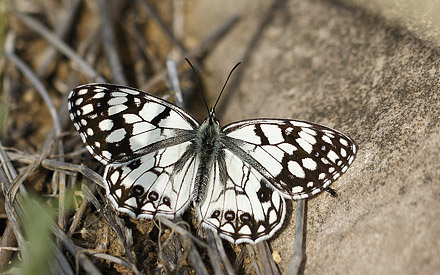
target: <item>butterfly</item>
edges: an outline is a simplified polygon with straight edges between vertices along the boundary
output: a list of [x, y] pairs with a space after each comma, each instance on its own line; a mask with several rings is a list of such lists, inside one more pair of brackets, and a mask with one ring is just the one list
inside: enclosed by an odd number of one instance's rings
[[116, 209], [133, 217], [151, 219], [160, 216], [171, 218], [179, 217], [191, 204], [195, 207], [198, 220], [203, 227], [217, 232], [221, 237], [235, 244], [244, 243], [254, 244], [271, 237], [282, 226], [286, 211], [286, 199], [306, 199], [324, 190], [346, 171], [355, 158], [357, 145], [351, 138], [333, 129], [309, 122], [289, 119], [252, 119], [240, 121], [221, 127], [212, 107], [205, 121], [200, 123], [189, 113], [171, 103], [145, 92], [130, 87], [107, 84], [87, 84], [76, 88], [70, 92], [68, 99], [70, 118], [89, 152], [105, 166], [103, 177], [105, 181], [107, 197]]

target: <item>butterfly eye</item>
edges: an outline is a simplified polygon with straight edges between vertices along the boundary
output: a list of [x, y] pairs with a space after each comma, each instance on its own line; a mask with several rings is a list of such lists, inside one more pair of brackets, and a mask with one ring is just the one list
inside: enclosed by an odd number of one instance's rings
[[220, 123], [219, 120], [214, 116], [216, 115], [213, 115], [209, 117], [209, 124], [212, 125], [217, 125], [217, 127]]

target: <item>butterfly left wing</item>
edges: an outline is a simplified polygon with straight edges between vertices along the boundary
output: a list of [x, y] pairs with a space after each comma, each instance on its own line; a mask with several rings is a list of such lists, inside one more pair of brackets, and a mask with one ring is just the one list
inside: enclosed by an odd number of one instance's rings
[[303, 121], [283, 119], [257, 119], [253, 120], [246, 120], [230, 124], [224, 127], [223, 131], [226, 135], [223, 144], [241, 159], [257, 170], [279, 191], [287, 198], [300, 199], [307, 198], [324, 190], [341, 175], [346, 171], [355, 158], [357, 147], [354, 141], [347, 136], [333, 129], [313, 123]]
[[196, 208], [199, 220], [203, 227], [207, 228], [216, 232], [222, 237], [236, 244], [243, 243], [248, 243], [252, 244], [270, 238], [282, 225], [286, 211], [284, 198], [270, 184], [261, 173], [239, 158], [232, 152], [227, 149], [223, 149], [217, 156], [216, 160], [211, 168], [211, 173], [206, 190], [206, 195], [204, 199]]
[[282, 225], [285, 213], [285, 203], [284, 198], [303, 199], [319, 193], [346, 171], [349, 165], [353, 162], [357, 149], [356, 145], [353, 140], [338, 131], [320, 125], [302, 121], [282, 119], [258, 119], [241, 121], [225, 126], [222, 130], [223, 135], [221, 139], [224, 147], [217, 155], [207, 188], [206, 199], [197, 207], [200, 223], [205, 227], [217, 232], [224, 238], [237, 244], [244, 242], [252, 244], [270, 238]]

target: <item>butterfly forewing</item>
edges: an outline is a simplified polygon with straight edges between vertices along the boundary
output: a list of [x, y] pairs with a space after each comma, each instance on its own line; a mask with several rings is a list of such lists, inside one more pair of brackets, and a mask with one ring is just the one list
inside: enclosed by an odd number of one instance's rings
[[163, 100], [138, 90], [122, 86], [106, 84], [90, 84], [78, 87], [69, 94], [68, 105], [71, 118], [84, 143], [91, 154], [103, 164], [119, 162], [125, 162], [164, 147], [175, 145], [194, 138], [195, 130], [198, 126], [198, 122], [190, 115], [179, 108]]
[[303, 121], [280, 119], [259, 119], [255, 120], [247, 120], [230, 124], [223, 129], [227, 137], [226, 142], [227, 146], [232, 148], [233, 152], [243, 160], [249, 163], [263, 175], [274, 186], [286, 197], [296, 199], [306, 198], [316, 194], [323, 190], [345, 172], [354, 159], [357, 148], [353, 140], [339, 132], [327, 127]]

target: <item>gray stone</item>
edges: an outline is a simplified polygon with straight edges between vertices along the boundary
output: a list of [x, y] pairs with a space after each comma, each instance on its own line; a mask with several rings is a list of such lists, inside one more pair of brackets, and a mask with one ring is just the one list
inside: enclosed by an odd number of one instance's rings
[[[439, 91], [440, 53], [434, 39], [427, 39], [423, 33], [419, 37], [404, 24], [389, 21], [367, 9], [363, 12], [361, 0], [355, 5], [346, 5], [337, 1], [276, 1], [273, 5], [264, 1], [217, 1], [199, 0], [190, 9], [187, 25], [190, 40], [197, 41], [212, 31], [232, 14], [242, 13], [241, 21], [208, 58], [206, 84], [213, 102], [229, 71], [238, 60], [243, 62], [221, 102], [217, 112], [222, 124], [246, 118], [267, 117], [281, 117], [313, 121], [340, 130], [356, 140], [360, 148], [357, 158], [345, 175], [331, 186], [340, 194], [336, 199], [324, 193], [308, 201], [306, 250], [307, 258], [305, 274], [431, 274], [440, 272], [440, 99]], [[286, 219], [284, 228], [271, 241], [272, 249], [280, 252], [282, 260], [279, 266], [284, 273], [287, 269], [293, 252], [295, 216], [294, 212]]]

